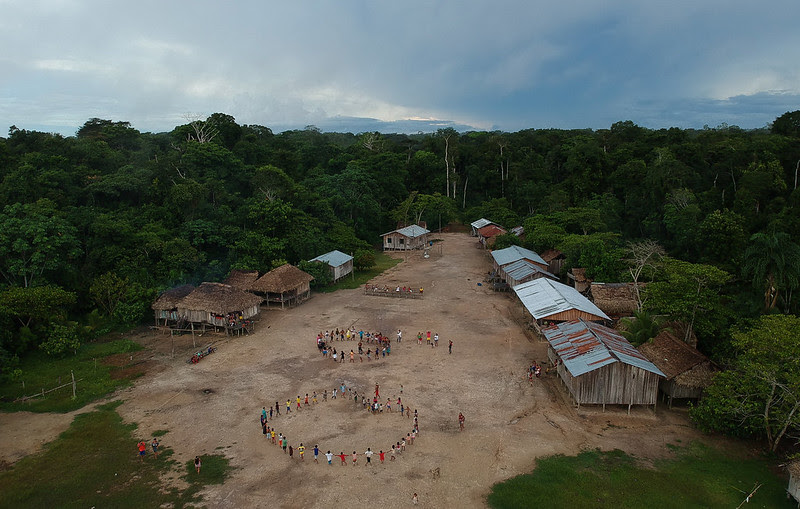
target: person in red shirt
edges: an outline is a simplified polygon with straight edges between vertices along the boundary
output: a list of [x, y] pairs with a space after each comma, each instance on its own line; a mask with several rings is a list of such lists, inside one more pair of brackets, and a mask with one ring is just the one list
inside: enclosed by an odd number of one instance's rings
[[137, 444], [139, 455], [140, 461], [144, 462], [143, 461], [146, 453], [146, 446], [147, 448], [145, 441], [141, 441]]
[[341, 460], [341, 464], [342, 466], [346, 466], [346, 455], [342, 452], [340, 452], [339, 456]]
[[384, 463], [385, 455], [384, 451], [381, 450], [379, 453], [379, 455], [380, 463]]

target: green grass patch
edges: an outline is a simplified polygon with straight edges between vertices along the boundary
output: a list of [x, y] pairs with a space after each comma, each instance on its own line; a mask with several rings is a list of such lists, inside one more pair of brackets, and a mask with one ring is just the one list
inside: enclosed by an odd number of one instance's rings
[[200, 503], [198, 493], [206, 484], [218, 484], [224, 481], [231, 469], [226, 458], [216, 455], [202, 456], [203, 467], [199, 475], [194, 471], [193, 461], [183, 477], [190, 484], [186, 490], [166, 489], [160, 477], [172, 471], [177, 476], [182, 470], [175, 460], [171, 459], [173, 451], [162, 443], [161, 452], [156, 460], [148, 444], [148, 453], [143, 462], [138, 458], [136, 445], [139, 440], [151, 441], [152, 437], [140, 436], [136, 431], [136, 425], [125, 424], [115, 410], [119, 402], [100, 406], [96, 411], [76, 416], [70, 427], [40, 453], [21, 460], [0, 475], [0, 507], [104, 507], [129, 508], [169, 506], [178, 508]]
[[386, 270], [393, 267], [401, 262], [401, 259], [394, 258], [384, 253], [375, 253], [375, 257], [376, 265], [365, 271], [356, 271], [354, 276], [348, 275], [336, 283], [322, 288], [316, 288], [315, 291], [322, 293], [330, 293], [342, 289], [354, 289], [359, 288]]
[[746, 507], [770, 508], [795, 507], [787, 500], [785, 492], [786, 482], [771, 471], [767, 460], [762, 458], [735, 457], [700, 443], [693, 443], [686, 447], [677, 449], [674, 459], [655, 461], [652, 468], [645, 467], [634, 458], [618, 450], [608, 452], [588, 451], [572, 457], [556, 456], [541, 459], [532, 473], [515, 477], [494, 486], [488, 497], [489, 506], [496, 509], [537, 507], [560, 508], [606, 508], [676, 507], [687, 508], [737, 507], [758, 483], [762, 485]]
[[[0, 386], [0, 410], [7, 411], [25, 410], [36, 412], [66, 412], [80, 408], [89, 403], [110, 393], [120, 386], [128, 384], [131, 380], [124, 378], [112, 378], [111, 374], [115, 367], [104, 364], [103, 359], [111, 355], [128, 353], [141, 350], [141, 346], [129, 339], [119, 339], [114, 341], [89, 343], [82, 345], [76, 354], [60, 358], [52, 358], [41, 352], [33, 352], [22, 359], [19, 367], [22, 373], [21, 377], [14, 381], [6, 380]], [[72, 388], [70, 384], [57, 390], [24, 402], [13, 402], [18, 398], [39, 393], [71, 382], [71, 370], [77, 381], [76, 399], [72, 399]]]

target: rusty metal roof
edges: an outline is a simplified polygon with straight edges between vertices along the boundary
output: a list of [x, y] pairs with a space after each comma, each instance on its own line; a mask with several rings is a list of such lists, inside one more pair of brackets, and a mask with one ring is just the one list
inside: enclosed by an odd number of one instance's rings
[[625, 363], [656, 374], [660, 376], [666, 375], [660, 370], [616, 331], [602, 325], [578, 319], [552, 326], [543, 330], [545, 337], [570, 373], [574, 376], [579, 376], [604, 366], [617, 362]]
[[560, 283], [547, 278], [540, 278], [512, 287], [522, 303], [535, 319], [542, 319], [558, 313], [573, 309], [583, 311], [599, 318], [610, 320], [608, 316], [594, 304], [572, 287]]

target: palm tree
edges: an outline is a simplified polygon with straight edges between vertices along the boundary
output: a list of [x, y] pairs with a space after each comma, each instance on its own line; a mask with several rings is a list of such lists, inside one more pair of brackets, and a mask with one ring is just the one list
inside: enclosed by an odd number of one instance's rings
[[633, 318], [624, 318], [622, 321], [625, 329], [621, 331], [622, 335], [634, 346], [638, 346], [648, 341], [656, 336], [661, 330], [663, 322], [663, 317], [652, 315], [647, 311], [643, 310], [635, 311]]
[[[764, 311], [768, 312], [776, 307], [781, 290], [788, 291], [788, 296], [800, 283], [800, 246], [791, 241], [790, 235], [782, 232], [769, 234], [757, 233], [751, 236], [749, 245], [745, 251], [742, 269], [743, 277], [751, 279], [754, 286], [764, 291]], [[787, 313], [790, 304], [789, 300], [785, 298]]]

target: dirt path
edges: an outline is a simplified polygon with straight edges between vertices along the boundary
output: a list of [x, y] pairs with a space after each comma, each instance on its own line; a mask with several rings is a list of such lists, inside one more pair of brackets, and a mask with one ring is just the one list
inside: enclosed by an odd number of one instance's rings
[[[428, 260], [416, 252], [374, 282], [425, 287], [425, 299], [412, 300], [367, 296], [360, 289], [317, 295], [297, 309], [264, 312], [255, 335], [221, 341], [218, 352], [196, 365], [187, 365], [181, 356], [172, 360], [164, 343], [155, 362], [165, 365], [118, 394], [126, 402], [118, 409], [126, 420], [137, 422], [144, 437], [159, 429], [171, 430], [161, 441], [176, 450], [176, 459], [184, 461], [198, 454], [225, 452], [236, 469], [227, 483], [207, 489], [207, 503], [213, 507], [249, 507], [269, 504], [281, 507], [333, 507], [343, 502], [352, 507], [407, 507], [415, 491], [422, 507], [481, 507], [492, 483], [532, 470], [537, 457], [557, 453], [574, 454], [585, 448], [620, 449], [644, 458], [668, 455], [666, 444], [698, 438], [681, 411], [634, 409], [629, 417], [624, 410], [575, 409], [556, 379], [546, 376], [530, 387], [523, 376], [531, 359], [545, 360], [545, 345], [528, 339], [514, 319], [520, 304], [509, 295], [495, 293], [479, 283], [491, 265], [484, 251], [474, 248], [474, 239], [465, 234], [441, 234]], [[330, 390], [342, 383], [368, 395], [379, 382], [383, 401], [400, 396], [409, 407], [418, 410], [421, 434], [395, 461], [365, 467], [363, 455], [356, 467], [313, 463], [309, 450], [318, 443], [323, 452], [384, 451], [411, 430], [411, 421], [394, 412], [374, 415], [341, 398], [275, 418], [272, 424], [296, 446], [302, 441], [308, 448], [305, 461], [291, 460], [262, 437], [258, 418], [261, 407], [316, 391]], [[318, 332], [352, 325], [358, 330], [380, 331], [393, 337], [398, 328], [403, 330], [403, 343], [394, 345], [390, 358], [337, 365], [320, 357], [313, 341]], [[417, 331], [440, 333], [439, 348], [416, 345]], [[457, 413], [466, 415], [466, 431], [458, 432]], [[356, 342], [334, 343], [336, 348], [357, 349]], [[453, 355], [448, 354], [447, 343], [454, 340]], [[0, 423], [6, 430], [7, 416], [1, 416]]]

